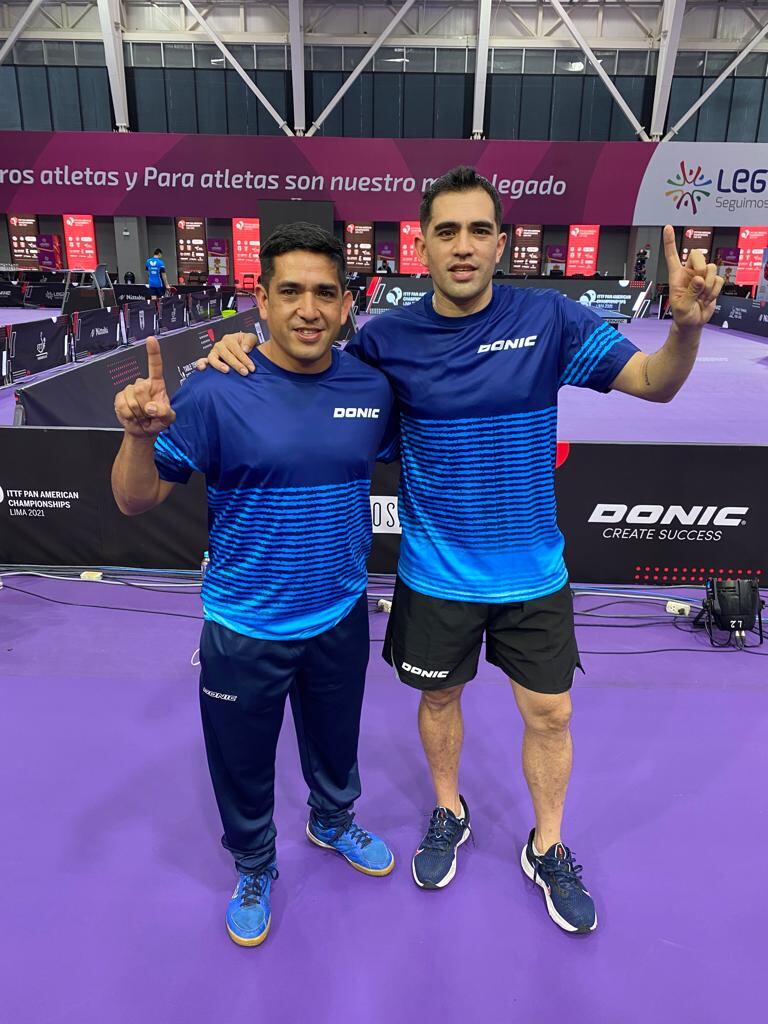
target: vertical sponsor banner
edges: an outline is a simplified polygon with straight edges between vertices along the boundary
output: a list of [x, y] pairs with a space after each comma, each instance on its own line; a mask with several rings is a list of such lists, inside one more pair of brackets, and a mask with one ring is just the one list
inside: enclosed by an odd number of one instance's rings
[[373, 222], [355, 222], [345, 222], [344, 236], [345, 240], [345, 251], [348, 271], [355, 273], [372, 273], [374, 269], [373, 251], [374, 227]]
[[397, 256], [395, 242], [381, 241], [376, 243], [376, 258], [375, 273], [396, 273], [397, 269]]
[[89, 215], [82, 215], [64, 214], [63, 219], [67, 267], [71, 269], [94, 270], [98, 263], [93, 216]]
[[209, 238], [207, 242], [208, 264], [208, 284], [214, 284], [225, 285], [229, 284], [229, 247], [227, 239]]
[[726, 247], [720, 247], [716, 250], [715, 261], [717, 265], [717, 274], [724, 278], [724, 285], [734, 284], [739, 260], [740, 251], [738, 248]]
[[581, 274], [588, 276], [594, 275], [597, 265], [600, 225], [585, 225], [578, 224], [569, 226], [569, 233], [566, 269], [566, 276]]
[[768, 302], [768, 247], [763, 251], [763, 257], [756, 293], [756, 300], [763, 305]]
[[426, 268], [417, 255], [414, 244], [415, 238], [421, 234], [421, 229], [419, 221], [400, 221], [399, 274], [422, 274], [426, 273]]
[[516, 225], [513, 232], [510, 259], [510, 273], [540, 274], [541, 262], [542, 225]]
[[59, 316], [44, 320], [10, 325], [10, 343], [9, 347], [11, 372], [14, 380], [26, 375], [37, 373], [66, 363], [66, 344], [69, 328], [69, 316]]
[[708, 259], [712, 243], [714, 229], [690, 226], [684, 228], [681, 239], [680, 260], [684, 265], [691, 250], [696, 249], [702, 250], [706, 258]]
[[768, 227], [764, 226], [740, 227], [738, 244], [740, 251], [739, 261], [736, 276], [736, 284], [753, 285], [758, 283], [764, 249], [768, 246]]
[[37, 216], [26, 216], [10, 213], [8, 217], [9, 235], [11, 256], [13, 264], [21, 268], [38, 269], [38, 250], [37, 246], [38, 220]]
[[206, 240], [205, 223], [203, 219], [176, 218], [177, 263], [180, 283], [185, 283], [184, 279], [190, 274], [196, 274], [206, 278], [208, 273], [208, 260], [206, 248]]
[[40, 270], [61, 270], [63, 266], [61, 238], [56, 234], [40, 234], [36, 236], [36, 241], [38, 253], [38, 262]]
[[544, 272], [549, 275], [554, 269], [563, 274], [565, 273], [567, 254], [567, 246], [558, 244], [545, 246]]
[[234, 279], [240, 287], [244, 287], [244, 275], [248, 274], [253, 275], [254, 284], [258, 282], [261, 271], [260, 256], [260, 218], [232, 218]]

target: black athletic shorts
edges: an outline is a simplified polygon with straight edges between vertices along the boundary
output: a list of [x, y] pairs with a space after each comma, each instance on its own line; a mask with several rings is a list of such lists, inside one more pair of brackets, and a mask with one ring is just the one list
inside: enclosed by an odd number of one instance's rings
[[572, 595], [568, 585], [553, 594], [520, 603], [489, 604], [441, 599], [416, 592], [397, 578], [382, 656], [395, 670], [401, 681], [421, 690], [438, 690], [466, 683], [476, 676], [479, 654], [485, 636], [487, 661], [499, 667], [524, 688], [541, 693], [557, 694], [570, 689], [576, 667], [581, 668], [575, 636]]

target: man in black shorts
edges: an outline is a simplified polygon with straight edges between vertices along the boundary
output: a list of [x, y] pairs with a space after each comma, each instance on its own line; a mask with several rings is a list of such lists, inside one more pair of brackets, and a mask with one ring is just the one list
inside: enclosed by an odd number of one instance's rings
[[[504, 249], [499, 195], [473, 168], [457, 168], [435, 181], [422, 200], [417, 251], [431, 274], [434, 291], [406, 308], [370, 320], [346, 350], [385, 372], [400, 402], [402, 471], [399, 506], [403, 535], [396, 587], [384, 653], [402, 681], [420, 690], [419, 727], [437, 798], [427, 832], [412, 861], [413, 878], [421, 888], [442, 889], [455, 876], [457, 848], [470, 836], [470, 812], [457, 784], [463, 731], [461, 699], [465, 684], [474, 677], [484, 636], [489, 660], [507, 673], [524, 722], [523, 765], [536, 819], [521, 855], [522, 870], [543, 889], [549, 916], [567, 932], [590, 932], [597, 926], [594, 903], [560, 831], [572, 760], [570, 687], [579, 659], [574, 633], [572, 601], [556, 517], [554, 482], [558, 388], [565, 385], [619, 391], [655, 402], [667, 402], [677, 393], [693, 367], [702, 326], [710, 319], [723, 281], [696, 249], [681, 266], [671, 226], [664, 233], [673, 324], [663, 347], [651, 356], [643, 353], [588, 308], [553, 291], [492, 285], [493, 271]], [[233, 337], [212, 356], [246, 372], [252, 365]]]

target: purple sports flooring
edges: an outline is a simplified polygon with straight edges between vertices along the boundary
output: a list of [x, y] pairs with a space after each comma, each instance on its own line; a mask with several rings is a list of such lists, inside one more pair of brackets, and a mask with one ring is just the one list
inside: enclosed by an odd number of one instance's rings
[[[765, 962], [763, 852], [768, 846], [765, 800], [768, 666], [757, 654], [707, 650], [704, 637], [685, 635], [667, 621], [580, 618], [579, 638], [587, 674], [576, 679], [574, 731], [576, 758], [564, 830], [598, 904], [599, 928], [592, 936], [568, 937], [547, 918], [541, 893], [522, 876], [517, 857], [533, 820], [519, 766], [520, 722], [500, 672], [484, 663], [465, 697], [466, 736], [461, 787], [471, 808], [477, 846], [462, 847], [456, 880], [442, 892], [423, 892], [411, 882], [409, 859], [424, 829], [433, 798], [415, 726], [416, 693], [394, 680], [374, 641], [361, 740], [361, 823], [381, 831], [394, 848], [398, 866], [389, 878], [369, 878], [308, 843], [303, 834], [306, 807], [290, 715], [280, 742], [277, 783], [280, 878], [274, 889], [272, 932], [263, 947], [236, 948], [225, 932], [224, 911], [234, 882], [206, 772], [197, 706], [197, 670], [189, 664], [199, 633], [196, 617], [198, 596], [6, 576], [0, 599], [2, 685], [0, 903], [3, 937], [0, 976], [2, 1019], [13, 1024], [189, 1024], [275, 1022], [486, 1022], [567, 1020], [576, 1024], [720, 1024], [761, 1014]], [[647, 602], [605, 609], [616, 614], [653, 615], [659, 608]], [[143, 609], [141, 614], [54, 604], [53, 600]], [[385, 617], [371, 615], [373, 637], [383, 636]], [[603, 603], [603, 598], [578, 597], [577, 611]], [[656, 648], [684, 648], [683, 653], [637, 654]]]

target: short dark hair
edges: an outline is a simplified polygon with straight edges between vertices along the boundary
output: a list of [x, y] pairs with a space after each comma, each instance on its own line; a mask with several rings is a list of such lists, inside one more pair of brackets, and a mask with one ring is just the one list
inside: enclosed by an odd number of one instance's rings
[[275, 257], [296, 251], [306, 251], [328, 256], [335, 266], [341, 289], [345, 289], [347, 276], [345, 254], [342, 242], [329, 232], [314, 224], [306, 222], [297, 222], [278, 226], [272, 233], [261, 248], [260, 254], [261, 266], [260, 283], [267, 290], [275, 271]]
[[497, 229], [501, 230], [502, 216], [501, 200], [498, 192], [488, 179], [478, 174], [475, 168], [469, 166], [461, 165], [447, 172], [435, 180], [424, 192], [420, 207], [420, 223], [423, 228], [427, 226], [431, 218], [432, 205], [437, 196], [446, 192], [461, 192], [479, 188], [485, 191], [493, 201], [495, 220]]
[[158, 255], [162, 255], [162, 251], [160, 248], [156, 248], [158, 249], [155, 249], [153, 255], [157, 256]]

